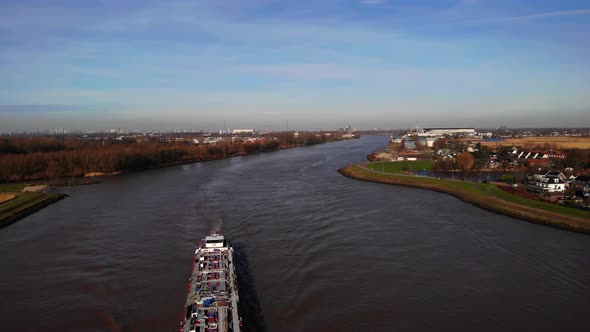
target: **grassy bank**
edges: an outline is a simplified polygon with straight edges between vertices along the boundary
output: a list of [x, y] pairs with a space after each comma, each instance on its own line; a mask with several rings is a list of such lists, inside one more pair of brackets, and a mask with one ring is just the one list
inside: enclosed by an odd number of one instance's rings
[[66, 195], [53, 193], [33, 192], [21, 192], [20, 190], [26, 186], [25, 184], [6, 184], [4, 185], [0, 185], [0, 193], [11, 195], [15, 197], [0, 204], [0, 228], [7, 226], [42, 208], [47, 206], [59, 200], [63, 199]]
[[532, 222], [580, 232], [590, 233], [590, 212], [532, 200], [510, 194], [499, 189], [495, 185], [473, 182], [410, 176], [400, 174], [375, 172], [357, 165], [353, 165], [339, 170], [340, 173], [348, 177], [359, 180], [428, 189], [450, 194], [476, 206], [498, 213]]
[[375, 162], [369, 163], [367, 167], [374, 170], [383, 172], [394, 173], [398, 173], [406, 171], [432, 170], [434, 163], [433, 161], [395, 161], [391, 162]]

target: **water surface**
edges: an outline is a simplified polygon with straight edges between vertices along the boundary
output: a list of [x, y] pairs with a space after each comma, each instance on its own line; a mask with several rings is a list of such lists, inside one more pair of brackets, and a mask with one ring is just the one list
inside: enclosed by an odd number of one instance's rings
[[63, 188], [69, 197], [0, 231], [0, 331], [178, 331], [194, 245], [213, 227], [219, 228], [236, 243], [241, 280], [244, 321], [250, 330], [287, 331], [357, 331], [558, 330], [587, 331], [590, 302], [590, 236], [532, 224], [487, 212], [447, 195], [424, 190], [355, 181], [339, 175], [335, 169], [360, 160], [387, 142], [387, 137], [365, 137], [359, 140], [338, 142], [256, 155], [154, 170], [108, 179], [97, 185]]

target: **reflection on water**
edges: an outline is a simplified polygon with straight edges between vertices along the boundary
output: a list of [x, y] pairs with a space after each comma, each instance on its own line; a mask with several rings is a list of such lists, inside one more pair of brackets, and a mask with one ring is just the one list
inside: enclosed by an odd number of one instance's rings
[[0, 331], [177, 331], [181, 317], [194, 246], [213, 228], [220, 228], [236, 245], [244, 323], [253, 331], [369, 331], [544, 330], [586, 330], [585, 315], [590, 304], [589, 236], [531, 224], [484, 211], [441, 193], [355, 181], [338, 175], [337, 168], [359, 160], [386, 143], [387, 137], [367, 137], [355, 140], [162, 169], [111, 178], [98, 185], [63, 188], [70, 197], [0, 231], [0, 299]]

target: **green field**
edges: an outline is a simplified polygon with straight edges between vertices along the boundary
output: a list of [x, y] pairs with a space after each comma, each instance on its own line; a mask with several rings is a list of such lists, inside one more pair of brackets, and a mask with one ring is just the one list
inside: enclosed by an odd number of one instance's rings
[[22, 183], [10, 183], [6, 184], [0, 184], [0, 192], [19, 192], [25, 187], [29, 185], [30, 184]]
[[0, 221], [17, 214], [38, 204], [50, 199], [54, 199], [60, 194], [37, 192], [21, 192], [21, 190], [30, 184], [20, 183], [16, 184], [10, 183], [12, 184], [0, 184], [0, 192], [13, 194], [17, 196], [10, 200], [0, 204]]
[[48, 199], [56, 196], [56, 194], [35, 192], [33, 193], [20, 193], [13, 199], [7, 202], [0, 204], [0, 220], [22, 211], [26, 209], [44, 201]]
[[369, 163], [367, 167], [376, 171], [392, 173], [401, 173], [407, 171], [428, 170], [432, 170], [434, 162], [430, 161], [395, 161], [391, 162], [375, 162]]

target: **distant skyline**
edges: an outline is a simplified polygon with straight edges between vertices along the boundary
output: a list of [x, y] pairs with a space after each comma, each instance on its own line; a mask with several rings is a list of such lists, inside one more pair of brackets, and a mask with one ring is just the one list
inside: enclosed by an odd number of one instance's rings
[[309, 130], [352, 126], [358, 128], [408, 128], [418, 124], [429, 127], [590, 127], [590, 5], [589, 1], [510, 0], [424, 0], [357, 0], [277, 1], [273, 0], [133, 1], [21, 1], [4, 0], [0, 5], [0, 132], [31, 131], [54, 128], [87, 129], [221, 129], [225, 119], [229, 127], [283, 130], [288, 119], [290, 129]]

